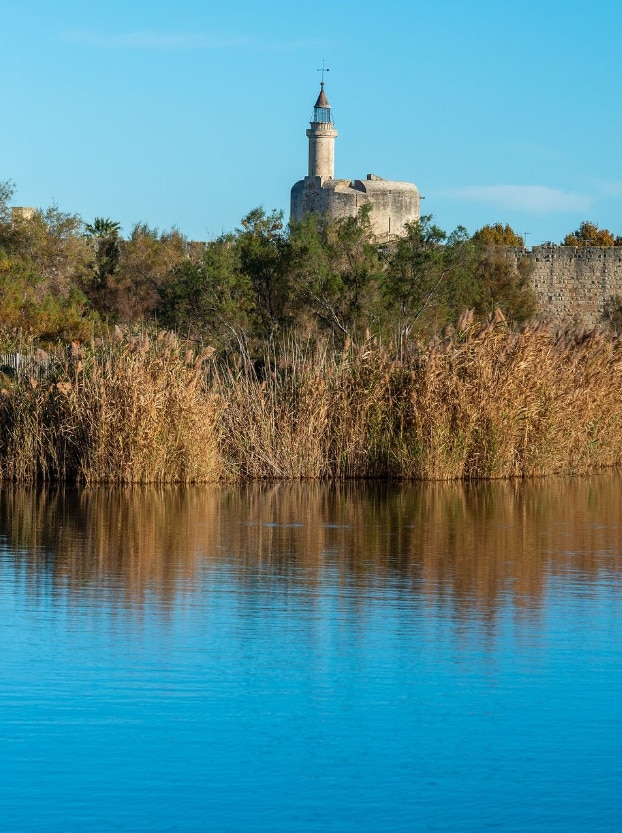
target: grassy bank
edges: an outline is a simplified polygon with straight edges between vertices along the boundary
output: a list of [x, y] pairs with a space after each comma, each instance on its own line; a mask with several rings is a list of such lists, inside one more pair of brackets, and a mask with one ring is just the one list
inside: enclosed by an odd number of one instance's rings
[[122, 332], [57, 358], [43, 374], [21, 373], [3, 383], [0, 399], [0, 477], [6, 482], [60, 481], [94, 483], [200, 482], [241, 478], [317, 478], [476, 479], [584, 472], [622, 463], [622, 342], [600, 332], [555, 332], [542, 325], [525, 326], [520, 333], [510, 332], [501, 317], [483, 326], [473, 325], [465, 315], [457, 331], [423, 346], [414, 342], [393, 350], [372, 342], [337, 350], [292, 342], [266, 356], [259, 369], [243, 352], [220, 362], [210, 349], [194, 352], [169, 333], [135, 336]]

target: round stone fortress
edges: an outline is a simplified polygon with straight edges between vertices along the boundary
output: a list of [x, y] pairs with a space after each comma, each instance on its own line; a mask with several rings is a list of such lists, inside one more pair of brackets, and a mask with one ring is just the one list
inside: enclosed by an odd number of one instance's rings
[[296, 182], [291, 191], [291, 219], [297, 223], [313, 212], [333, 219], [356, 216], [363, 205], [371, 204], [370, 218], [374, 235], [381, 241], [397, 237], [403, 234], [405, 224], [420, 220], [420, 197], [417, 187], [413, 183], [387, 180], [369, 173], [364, 180], [334, 179], [334, 144], [338, 133], [334, 126], [331, 110], [322, 81], [320, 93], [314, 107], [310, 127], [306, 132], [309, 142], [309, 158], [308, 175], [302, 180]]

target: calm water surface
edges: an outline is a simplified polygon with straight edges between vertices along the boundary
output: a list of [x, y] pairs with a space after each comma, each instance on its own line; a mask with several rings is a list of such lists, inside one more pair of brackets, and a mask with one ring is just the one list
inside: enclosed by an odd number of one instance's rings
[[622, 476], [608, 476], [521, 484], [370, 486], [273, 485], [198, 490], [0, 491], [0, 831], [272, 831], [622, 831]]

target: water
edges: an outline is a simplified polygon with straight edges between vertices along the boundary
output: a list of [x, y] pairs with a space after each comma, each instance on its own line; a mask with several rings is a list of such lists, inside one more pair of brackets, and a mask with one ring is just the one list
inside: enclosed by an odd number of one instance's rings
[[182, 490], [2, 491], [0, 497], [0, 831], [17, 831], [466, 831], [619, 831], [622, 825], [622, 476], [518, 484], [372, 486], [273, 485]]

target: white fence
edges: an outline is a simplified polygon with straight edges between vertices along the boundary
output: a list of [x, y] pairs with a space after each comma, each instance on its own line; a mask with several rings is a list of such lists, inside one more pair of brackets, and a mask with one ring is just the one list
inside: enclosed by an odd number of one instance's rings
[[38, 379], [46, 375], [51, 368], [52, 364], [52, 358], [42, 350], [39, 350], [34, 352], [26, 354], [17, 352], [0, 354], [0, 371], [12, 376], [27, 374]]

